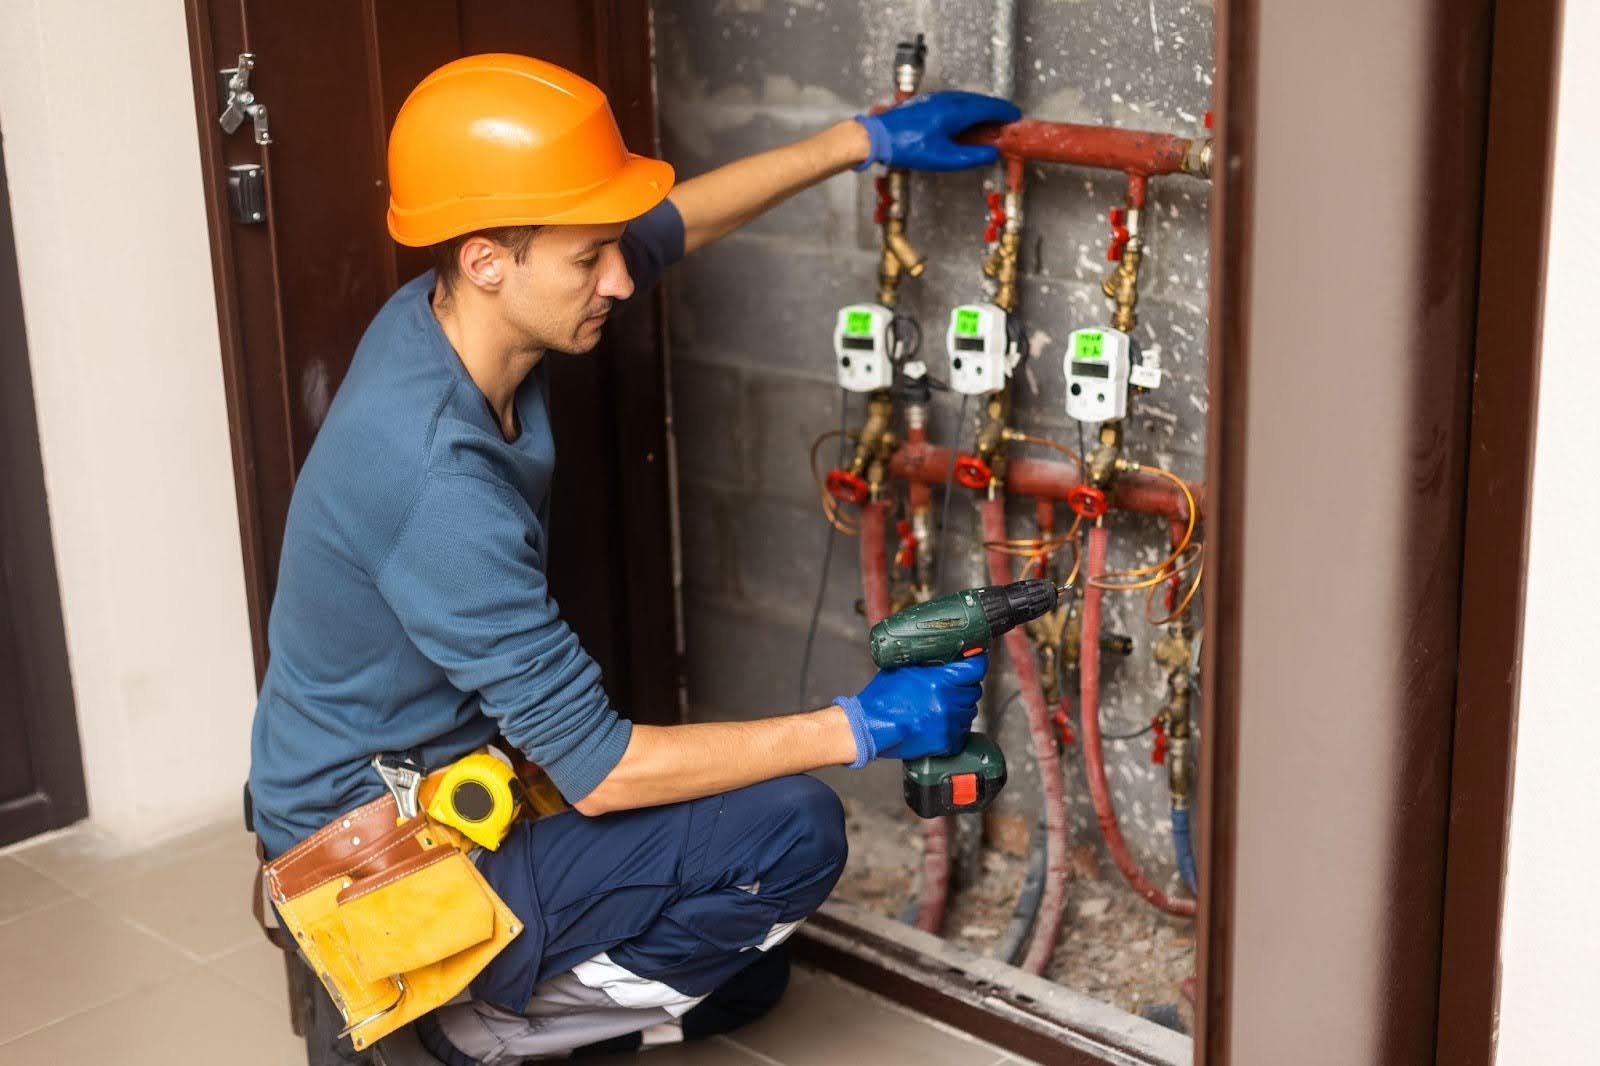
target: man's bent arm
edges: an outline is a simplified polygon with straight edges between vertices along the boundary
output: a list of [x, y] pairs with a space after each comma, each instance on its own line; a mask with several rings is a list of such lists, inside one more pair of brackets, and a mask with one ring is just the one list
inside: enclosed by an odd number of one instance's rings
[[691, 252], [727, 234], [796, 193], [866, 160], [870, 143], [865, 129], [856, 120], [846, 120], [801, 141], [737, 160], [705, 174], [679, 183], [668, 196], [684, 220], [684, 252]]
[[686, 801], [741, 788], [765, 780], [834, 765], [848, 765], [858, 758], [858, 746], [843, 708], [836, 705], [822, 710], [756, 721], [658, 726], [635, 725], [622, 759], [594, 790], [574, 805], [580, 813], [591, 816], [628, 809]]

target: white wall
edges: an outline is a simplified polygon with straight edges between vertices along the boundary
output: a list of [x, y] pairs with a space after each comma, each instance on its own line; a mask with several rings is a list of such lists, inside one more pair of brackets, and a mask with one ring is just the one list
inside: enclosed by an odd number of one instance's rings
[[1503, 934], [1499, 1066], [1550, 1066], [1600, 1061], [1600, 1038], [1594, 1030], [1593, 1013], [1600, 996], [1600, 923], [1593, 900], [1600, 881], [1600, 848], [1595, 839], [1600, 790], [1597, 766], [1600, 689], [1594, 650], [1600, 631], [1600, 574], [1593, 549], [1600, 526], [1595, 466], [1600, 449], [1600, 339], [1594, 305], [1600, 289], [1600, 207], [1593, 180], [1600, 167], [1600, 68], [1592, 60], [1600, 46], [1600, 4], [1570, 0], [1566, 5], [1534, 474], [1519, 717]]
[[42, 449], [92, 819], [129, 843], [146, 843], [236, 812], [246, 761], [254, 685], [184, 12], [182, 0], [10, 0], [0, 4], [0, 108]]

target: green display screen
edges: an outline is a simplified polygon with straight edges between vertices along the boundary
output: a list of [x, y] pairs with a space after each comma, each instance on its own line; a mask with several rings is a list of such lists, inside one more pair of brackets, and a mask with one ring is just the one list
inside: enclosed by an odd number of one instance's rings
[[853, 336], [872, 336], [872, 316], [870, 312], [864, 311], [849, 311], [846, 315], [845, 334]]
[[1096, 331], [1082, 331], [1075, 335], [1074, 359], [1099, 359], [1103, 357], [1103, 347], [1104, 337], [1103, 333]]
[[966, 336], [978, 336], [980, 329], [980, 315], [978, 311], [970, 309], [961, 309], [956, 312], [955, 331], [957, 335]]

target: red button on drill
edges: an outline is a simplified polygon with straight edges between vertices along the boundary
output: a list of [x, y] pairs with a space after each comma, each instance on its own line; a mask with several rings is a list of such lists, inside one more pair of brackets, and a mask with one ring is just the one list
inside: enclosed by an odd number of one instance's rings
[[972, 773], [964, 773], [951, 776], [950, 781], [952, 806], [963, 807], [976, 803], [978, 796], [978, 788], [977, 775]]

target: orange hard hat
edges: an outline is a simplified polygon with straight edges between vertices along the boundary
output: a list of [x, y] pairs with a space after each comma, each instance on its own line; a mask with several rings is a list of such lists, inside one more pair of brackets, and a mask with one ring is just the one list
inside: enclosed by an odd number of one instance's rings
[[548, 62], [515, 54], [486, 54], [461, 58], [435, 70], [413, 90], [400, 108], [388, 145], [390, 203], [387, 218], [389, 232], [401, 245], [425, 246], [480, 229], [515, 225], [616, 223], [636, 218], [662, 201], [674, 183], [670, 164], [628, 153], [604, 94], [593, 83]]

